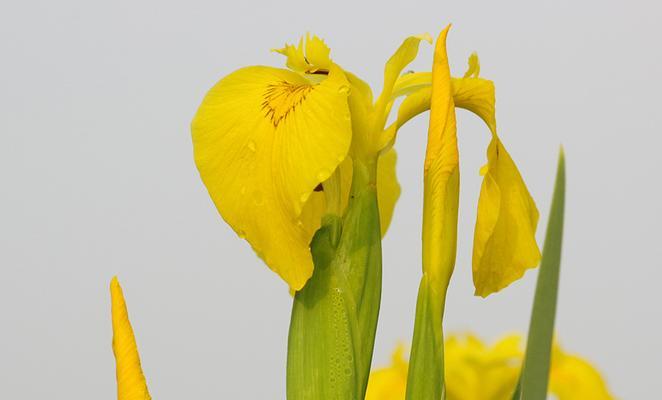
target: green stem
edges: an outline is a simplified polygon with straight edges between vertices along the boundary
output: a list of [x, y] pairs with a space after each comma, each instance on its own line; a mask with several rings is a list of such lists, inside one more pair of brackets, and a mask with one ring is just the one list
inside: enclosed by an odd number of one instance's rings
[[381, 294], [381, 240], [376, 191], [376, 162], [364, 163], [355, 160], [348, 208], [343, 218], [329, 214], [324, 218], [322, 226], [313, 239], [311, 246], [315, 267], [313, 275], [304, 288], [295, 295], [288, 342], [287, 395], [288, 400], [319, 399], [363, 399], [367, 384], [372, 356]]

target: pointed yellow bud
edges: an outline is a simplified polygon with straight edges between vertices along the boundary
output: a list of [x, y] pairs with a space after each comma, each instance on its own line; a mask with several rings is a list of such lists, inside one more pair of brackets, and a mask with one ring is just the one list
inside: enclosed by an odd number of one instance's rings
[[423, 250], [423, 270], [429, 277], [433, 287], [445, 293], [455, 262], [456, 251], [459, 185], [459, 156], [457, 144], [455, 108], [453, 97], [450, 72], [446, 49], [446, 39], [450, 25], [441, 32], [435, 47], [432, 77], [432, 87], [428, 138], [424, 168]]
[[118, 400], [151, 400], [141, 366], [140, 359], [134, 335], [129, 319], [127, 310], [122, 290], [116, 276], [111, 281], [110, 287], [111, 297], [111, 309], [113, 333], [113, 337], [112, 346], [116, 361], [116, 373]]

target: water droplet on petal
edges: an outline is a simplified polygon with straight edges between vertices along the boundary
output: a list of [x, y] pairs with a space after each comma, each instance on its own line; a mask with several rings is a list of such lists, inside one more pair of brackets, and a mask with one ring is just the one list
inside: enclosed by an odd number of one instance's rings
[[248, 142], [247, 147], [251, 152], [255, 152], [256, 150], [256, 143], [252, 140]]
[[303, 193], [302, 193], [300, 197], [300, 201], [301, 203], [305, 203], [308, 199], [309, 195], [309, 193], [305, 192]]
[[237, 235], [242, 239], [246, 239], [246, 232], [244, 230], [238, 229], [237, 231]]
[[341, 85], [338, 89], [338, 93], [343, 94], [348, 94], [350, 90], [350, 87], [347, 85]]

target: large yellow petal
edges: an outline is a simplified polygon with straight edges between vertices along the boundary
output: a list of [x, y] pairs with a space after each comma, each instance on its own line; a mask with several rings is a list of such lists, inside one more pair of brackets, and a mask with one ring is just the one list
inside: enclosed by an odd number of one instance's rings
[[113, 333], [113, 337], [112, 346], [116, 361], [116, 373], [118, 400], [149, 400], [151, 399], [143, 373], [134, 335], [129, 319], [127, 310], [122, 290], [120, 284], [115, 276], [111, 282], [110, 286], [111, 298], [111, 309]]
[[488, 164], [482, 171], [485, 175], [480, 193], [474, 239], [473, 262], [473, 277], [475, 288], [475, 294], [483, 297], [500, 290], [521, 277], [526, 269], [535, 267], [540, 259], [540, 252], [534, 237], [539, 215], [534, 202], [528, 191], [519, 172], [510, 156], [498, 138], [494, 136], [487, 150]]
[[349, 84], [341, 70], [332, 65], [328, 77], [318, 84], [313, 84], [301, 75], [290, 71], [267, 67], [249, 67], [241, 69], [224, 78], [212, 88], [203, 101], [192, 123], [192, 131], [195, 159], [202, 178], [221, 215], [237, 233], [248, 241], [259, 256], [295, 290], [301, 289], [312, 273], [313, 267], [309, 246], [312, 235], [300, 219], [303, 207], [319, 183], [325, 181], [346, 157], [351, 140], [351, 123], [347, 100]]
[[555, 347], [550, 372], [549, 391], [555, 395], [559, 400], [582, 400], [586, 399], [597, 400], [610, 400], [614, 399], [599, 371], [586, 360], [576, 355], [564, 353], [560, 348]]
[[454, 267], [456, 251], [459, 186], [459, 156], [457, 144], [455, 108], [453, 100], [450, 72], [446, 49], [446, 39], [450, 25], [440, 33], [435, 48], [433, 66], [430, 117], [424, 172], [423, 249], [423, 271], [429, 276], [433, 286], [439, 291], [445, 291]]

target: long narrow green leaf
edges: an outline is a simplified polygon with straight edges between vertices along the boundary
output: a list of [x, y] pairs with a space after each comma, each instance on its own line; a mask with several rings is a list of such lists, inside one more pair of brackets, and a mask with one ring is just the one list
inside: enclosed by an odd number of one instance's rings
[[563, 231], [565, 195], [565, 160], [563, 150], [561, 149], [558, 162], [556, 181], [537, 283], [529, 329], [526, 353], [520, 381], [521, 387], [516, 388], [516, 395], [519, 390], [519, 398], [523, 400], [544, 400], [547, 393], [555, 317], [556, 311]]

